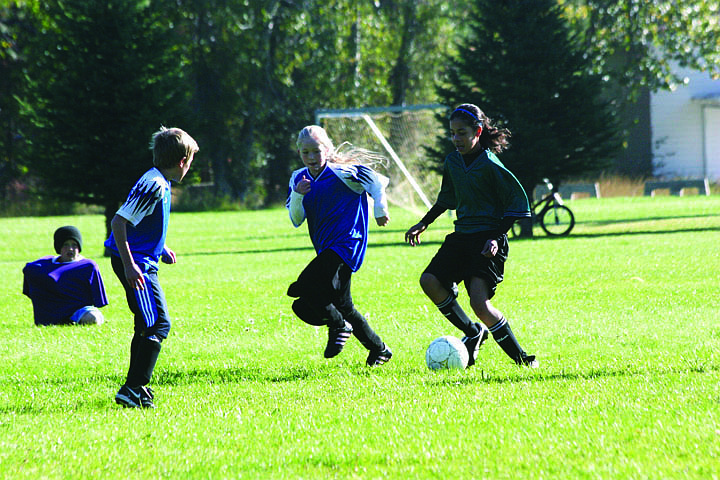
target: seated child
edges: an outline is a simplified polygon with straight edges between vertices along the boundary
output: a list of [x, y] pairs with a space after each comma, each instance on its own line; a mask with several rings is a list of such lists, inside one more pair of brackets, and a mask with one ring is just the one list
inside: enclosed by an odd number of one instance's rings
[[63, 226], [54, 232], [54, 247], [59, 256], [46, 256], [26, 264], [23, 270], [24, 278], [23, 293], [32, 300], [35, 325], [86, 324], [103, 324], [104, 317], [99, 308], [108, 304], [103, 281], [98, 266], [95, 261], [80, 256], [82, 248], [82, 236], [75, 226]]

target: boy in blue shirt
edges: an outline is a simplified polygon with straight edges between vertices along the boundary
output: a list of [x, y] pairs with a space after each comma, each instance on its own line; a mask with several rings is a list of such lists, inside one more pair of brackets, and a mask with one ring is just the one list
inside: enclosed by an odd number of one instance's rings
[[305, 167], [292, 173], [286, 205], [293, 225], [298, 228], [307, 218], [309, 235], [317, 254], [288, 289], [288, 295], [297, 298], [291, 307], [300, 319], [311, 325], [328, 327], [328, 340], [324, 354], [324, 358], [333, 358], [342, 351], [352, 333], [369, 352], [366, 362], [369, 366], [382, 365], [391, 359], [392, 353], [370, 326], [362, 314], [355, 309], [350, 290], [352, 273], [357, 271], [362, 264], [367, 245], [368, 227], [368, 194], [374, 199], [374, 216], [379, 226], [385, 226], [389, 221], [385, 191], [387, 180], [366, 165], [349, 163], [371, 158], [370, 152], [355, 148], [348, 152], [342, 153], [335, 149], [324, 128], [314, 125], [303, 128], [297, 139], [298, 151]]
[[127, 199], [114, 216], [111, 222], [112, 233], [104, 244], [111, 252], [112, 268], [124, 287], [129, 307], [134, 315], [134, 333], [130, 350], [130, 363], [126, 381], [115, 396], [116, 403], [129, 408], [154, 408], [154, 393], [148, 385], [161, 349], [161, 343], [169, 335], [170, 323], [165, 297], [158, 280], [158, 260], [171, 264], [176, 262], [175, 253], [165, 245], [171, 202], [171, 181], [181, 182], [191, 166], [195, 154], [199, 149], [196, 141], [180, 128], [162, 128], [152, 135], [151, 145], [154, 166], [143, 175], [131, 190]]

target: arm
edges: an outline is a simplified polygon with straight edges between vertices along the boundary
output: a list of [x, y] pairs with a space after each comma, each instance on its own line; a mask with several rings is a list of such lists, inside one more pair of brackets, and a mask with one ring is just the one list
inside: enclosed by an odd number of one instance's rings
[[166, 245], [165, 245], [163, 249], [163, 251], [161, 255], [161, 261], [166, 264], [173, 264], [177, 262], [177, 260], [175, 252]]
[[144, 289], [144, 278], [141, 271], [134, 260], [127, 240], [127, 231], [126, 226], [128, 222], [125, 218], [116, 214], [111, 221], [111, 227], [119, 254], [123, 264], [126, 278], [131, 287], [140, 290]]
[[374, 216], [378, 225], [383, 226], [387, 225], [390, 219], [388, 209], [386, 189], [390, 179], [376, 172], [368, 167], [358, 166], [358, 176], [365, 191], [373, 198], [374, 204]]
[[405, 241], [412, 246], [417, 245], [421, 243], [419, 238], [420, 234], [426, 230], [429, 225], [433, 222], [443, 213], [448, 209], [445, 207], [435, 204], [418, 223], [408, 230], [405, 235]]
[[304, 176], [296, 183], [296, 178], [299, 172], [298, 170], [292, 174], [289, 184], [289, 193], [286, 202], [286, 208], [288, 208], [291, 221], [295, 227], [299, 227], [304, 221], [306, 217], [305, 211], [302, 202], [305, 194], [310, 191], [311, 185], [311, 180]]

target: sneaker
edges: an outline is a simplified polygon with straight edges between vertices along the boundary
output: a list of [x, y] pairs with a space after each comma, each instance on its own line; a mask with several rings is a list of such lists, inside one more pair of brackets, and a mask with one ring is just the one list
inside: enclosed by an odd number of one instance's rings
[[147, 386], [142, 386], [139, 388], [140, 392], [140, 404], [142, 408], [155, 408], [154, 401], [153, 403], [154, 397], [154, 392], [151, 387]]
[[536, 359], [535, 355], [526, 355], [524, 352], [520, 361], [516, 362], [519, 366], [524, 366], [530, 368], [537, 368], [539, 367], [539, 363]]
[[123, 385], [117, 393], [115, 397], [115, 402], [125, 408], [142, 408], [142, 405], [139, 391], [132, 389], [126, 385]]
[[479, 322], [474, 323], [479, 330], [478, 334], [472, 337], [464, 336], [461, 340], [468, 350], [468, 367], [475, 364], [479, 349], [489, 336], [489, 331], [486, 326]]
[[366, 364], [371, 367], [381, 365], [388, 362], [392, 357], [392, 352], [387, 345], [383, 344], [383, 350], [370, 351], [370, 352], [366, 361]]
[[328, 340], [324, 355], [325, 358], [332, 358], [338, 355], [343, 349], [353, 330], [351, 325], [346, 321], [344, 321], [344, 326], [337, 328], [329, 328], [328, 333]]

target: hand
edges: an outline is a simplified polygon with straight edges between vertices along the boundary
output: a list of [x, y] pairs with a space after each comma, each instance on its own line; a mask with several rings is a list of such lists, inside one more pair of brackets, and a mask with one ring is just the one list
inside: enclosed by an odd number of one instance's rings
[[125, 275], [129, 285], [133, 288], [137, 290], [143, 290], [145, 285], [145, 279], [141, 271], [137, 265], [133, 262], [130, 266], [125, 266]]
[[311, 180], [308, 179], [303, 175], [302, 179], [297, 183], [294, 189], [294, 191], [298, 193], [299, 194], [304, 195], [310, 191], [311, 189]]
[[494, 257], [497, 253], [499, 248], [497, 240], [493, 239], [486, 240], [486, 242], [481, 254], [488, 258]]
[[389, 216], [381, 216], [383, 217], [378, 217], [376, 218], [376, 222], [378, 226], [386, 226], [389, 222]]
[[423, 223], [419, 222], [408, 230], [405, 234], [405, 241], [412, 246], [418, 245], [421, 243], [419, 238], [420, 234], [426, 230], [427, 226]]
[[171, 249], [169, 247], [165, 246], [161, 256], [161, 261], [166, 264], [173, 264], [177, 262], [177, 260], [175, 252]]

